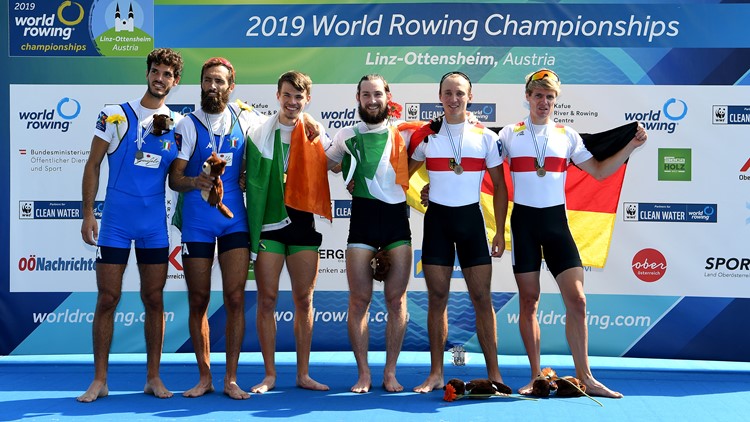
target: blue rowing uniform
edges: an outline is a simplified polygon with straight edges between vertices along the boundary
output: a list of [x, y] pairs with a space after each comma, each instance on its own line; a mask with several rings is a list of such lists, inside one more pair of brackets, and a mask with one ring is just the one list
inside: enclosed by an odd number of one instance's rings
[[130, 248], [133, 239], [137, 248], [163, 248], [169, 246], [166, 217], [165, 194], [165, 184], [169, 168], [178, 153], [174, 132], [170, 130], [158, 136], [151, 133], [143, 133], [143, 141], [138, 154], [137, 130], [145, 131], [139, 124], [138, 118], [130, 105], [126, 103], [121, 105], [128, 122], [128, 129], [116, 150], [108, 155], [109, 174], [98, 245], [119, 248]]
[[[211, 154], [215, 145], [219, 156], [227, 161], [224, 173], [221, 177], [224, 189], [223, 203], [232, 211], [234, 217], [230, 219], [222, 215], [218, 210], [207, 203], [201, 196], [201, 191], [196, 189], [184, 193], [182, 208], [182, 242], [208, 242], [212, 243], [218, 238], [228, 234], [248, 231], [247, 218], [244, 199], [239, 184], [239, 180], [243, 165], [245, 146], [245, 135], [240, 123], [232, 125], [231, 133], [227, 134], [215, 135], [213, 144], [208, 128], [192, 113], [188, 115], [195, 127], [196, 135], [195, 148], [184, 171], [186, 177], [197, 177], [202, 171], [202, 165]], [[235, 122], [238, 118], [234, 107], [226, 107], [230, 111], [231, 121]]]

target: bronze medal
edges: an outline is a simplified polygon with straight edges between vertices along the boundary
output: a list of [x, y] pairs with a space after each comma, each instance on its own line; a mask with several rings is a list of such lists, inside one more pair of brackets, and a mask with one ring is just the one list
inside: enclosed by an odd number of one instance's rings
[[140, 150], [138, 150], [135, 155], [136, 159], [140, 160], [143, 159], [144, 155], [144, 153]]
[[461, 165], [457, 163], [456, 159], [452, 158], [450, 159], [449, 160], [449, 168], [457, 175], [459, 175], [463, 173], [463, 169]]
[[546, 174], [546, 169], [543, 167], [539, 167], [536, 169], [536, 173], [538, 177], [544, 177]]

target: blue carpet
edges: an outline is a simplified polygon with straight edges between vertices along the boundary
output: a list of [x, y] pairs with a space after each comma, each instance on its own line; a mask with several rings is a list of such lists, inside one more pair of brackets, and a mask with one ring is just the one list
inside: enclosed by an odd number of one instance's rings
[[[78, 403], [75, 399], [89, 384], [93, 373], [92, 356], [0, 356], [0, 420], [78, 421], [83, 420], [115, 420], [119, 421], [160, 420], [228, 421], [234, 420], [351, 421], [532, 421], [537, 420], [574, 421], [732, 421], [747, 420], [747, 409], [750, 405], [750, 363], [653, 360], [625, 358], [592, 358], [595, 377], [626, 396], [622, 399], [599, 399], [603, 407], [585, 397], [569, 399], [550, 398], [531, 401], [512, 398], [496, 398], [485, 400], [462, 400], [450, 403], [442, 401], [442, 391], [425, 394], [412, 393], [411, 388], [423, 381], [429, 371], [428, 353], [404, 352], [399, 361], [398, 376], [407, 391], [395, 394], [386, 393], [381, 387], [384, 353], [370, 353], [370, 360], [375, 386], [369, 394], [353, 394], [348, 390], [356, 380], [356, 367], [351, 352], [314, 352], [311, 361], [311, 376], [332, 388], [326, 392], [307, 391], [295, 387], [294, 353], [277, 353], [278, 378], [276, 390], [241, 401], [231, 400], [220, 392], [225, 369], [222, 354], [212, 354], [214, 383], [218, 391], [196, 399], [183, 398], [180, 393], [197, 383], [197, 373], [192, 354], [170, 354], [163, 357], [162, 378], [175, 395], [172, 399], [157, 399], [142, 393], [145, 376], [145, 355], [112, 355], [109, 378], [110, 395], [89, 404]], [[500, 356], [501, 369], [506, 383], [515, 389], [524, 384], [529, 376], [525, 356]], [[263, 378], [262, 360], [259, 353], [242, 353], [238, 381], [245, 390]], [[486, 377], [482, 356], [471, 354], [467, 366], [446, 365], [446, 378], [472, 379]], [[570, 357], [543, 356], [542, 365], [552, 367], [561, 375], [574, 375]]]

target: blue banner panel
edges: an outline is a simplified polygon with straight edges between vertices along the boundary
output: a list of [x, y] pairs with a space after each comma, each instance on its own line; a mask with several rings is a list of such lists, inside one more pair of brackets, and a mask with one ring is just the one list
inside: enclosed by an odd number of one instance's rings
[[[187, 48], [345, 47], [360, 46], [542, 46], [684, 48], [707, 48], [716, 47], [731, 48], [750, 47], [750, 39], [741, 33], [748, 5], [738, 4], [690, 4], [690, 10], [670, 4], [584, 4], [456, 4], [437, 3], [430, 4], [257, 5], [157, 5], [154, 12], [158, 16], [170, 16], [156, 28], [155, 38], [158, 45]], [[701, 16], [701, 25], [690, 25], [695, 16]], [[221, 24], [222, 31], [216, 31], [216, 24]]]

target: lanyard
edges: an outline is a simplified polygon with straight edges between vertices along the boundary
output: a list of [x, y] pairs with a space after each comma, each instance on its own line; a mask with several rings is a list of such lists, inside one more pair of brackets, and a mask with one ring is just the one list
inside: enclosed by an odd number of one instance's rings
[[[537, 170], [537, 174], [543, 176], [546, 171], [544, 168], [544, 164], [546, 156], [546, 149], [549, 137], [547, 133], [544, 137], [544, 143], [541, 150], [541, 155], [535, 132], [535, 130], [530, 117], [529, 118], [529, 125], [531, 134], [534, 144], [536, 153], [536, 157], [535, 166]], [[545, 124], [545, 131], [548, 130]]]
[[450, 160], [449, 167], [458, 175], [463, 174], [463, 169], [461, 165], [461, 159], [462, 147], [464, 131], [464, 122], [460, 126], [460, 135], [457, 147], [451, 133], [451, 129], [450, 125], [446, 126], [446, 130], [450, 142], [454, 157], [454, 159]]
[[224, 117], [224, 112], [222, 112], [220, 119], [221, 119], [219, 139], [219, 143], [217, 148], [215, 137], [218, 136], [214, 133], [210, 115], [206, 112], [206, 118], [208, 125], [208, 129], [210, 136], [210, 144], [213, 152], [219, 153], [222, 147], [225, 140], [229, 134], [225, 134], [226, 128], [226, 120]]
[[148, 126], [144, 129], [142, 126], [142, 121], [140, 111], [138, 112], [137, 131], [136, 129], [137, 137], [136, 142], [138, 151], [136, 154], [138, 159], [142, 158], [143, 154], [141, 150], [142, 146], [145, 142], [144, 137], [144, 133], [147, 134], [151, 132], [153, 127], [153, 118]]

